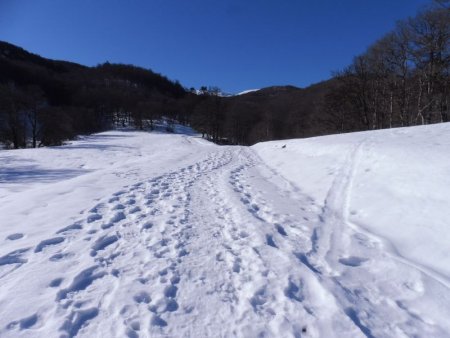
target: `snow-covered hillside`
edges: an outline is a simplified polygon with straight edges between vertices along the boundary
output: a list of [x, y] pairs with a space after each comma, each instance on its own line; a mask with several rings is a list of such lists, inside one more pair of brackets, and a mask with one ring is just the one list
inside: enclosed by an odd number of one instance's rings
[[259, 89], [248, 89], [250, 90], [245, 90], [236, 94], [238, 96], [254, 92], [259, 91]]
[[192, 135], [115, 131], [94, 135], [61, 147], [0, 152], [0, 337], [308, 337], [447, 337], [450, 330], [450, 229], [448, 221], [450, 206], [450, 123], [432, 126], [264, 143], [251, 147], [219, 147]]

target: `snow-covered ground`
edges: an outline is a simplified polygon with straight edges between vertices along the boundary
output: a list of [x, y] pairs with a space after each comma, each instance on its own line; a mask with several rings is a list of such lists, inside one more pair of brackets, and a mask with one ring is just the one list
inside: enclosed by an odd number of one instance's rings
[[448, 337], [450, 330], [450, 229], [448, 220], [450, 213], [450, 123], [432, 126], [263, 143], [250, 148], [216, 146], [193, 135], [113, 131], [90, 136], [61, 147], [0, 152], [0, 337], [396, 337]]

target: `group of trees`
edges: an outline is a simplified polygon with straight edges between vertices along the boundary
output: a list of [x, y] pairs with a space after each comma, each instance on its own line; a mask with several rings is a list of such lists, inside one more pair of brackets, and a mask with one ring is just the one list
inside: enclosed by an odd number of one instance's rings
[[48, 60], [26, 52], [17, 47], [0, 42], [0, 142], [8, 147], [17, 148], [57, 145], [80, 134], [88, 134], [118, 127], [132, 126], [138, 129], [153, 129], [155, 121], [164, 118], [171, 124], [175, 121], [192, 127], [202, 133], [204, 137], [214, 142], [224, 144], [249, 144], [279, 138], [309, 136], [315, 135], [304, 123], [308, 108], [311, 104], [304, 95], [307, 91], [293, 87], [271, 87], [246, 95], [223, 97], [219, 88], [214, 87], [186, 90], [179, 83], [170, 81], [163, 76], [135, 66], [107, 63], [91, 68], [65, 62]]
[[314, 90], [305, 90], [290, 86], [266, 88], [244, 95], [225, 97], [220, 97], [220, 91], [216, 88], [211, 88], [206, 91], [202, 91], [197, 103], [193, 110], [191, 121], [192, 126], [206, 138], [218, 143], [250, 145], [258, 142], [276, 139], [311, 136], [320, 132], [310, 123], [314, 114], [312, 98], [315, 94], [311, 95]]
[[268, 88], [244, 95], [229, 97], [221, 97], [218, 88], [202, 88], [200, 98], [192, 114], [191, 124], [207, 138], [217, 143], [247, 144], [276, 139], [305, 137], [336, 133], [446, 122], [450, 120], [450, 0], [435, 0], [435, 4], [420, 12], [417, 16], [398, 23], [395, 29], [376, 42], [362, 55], [355, 57], [353, 63], [327, 81], [302, 89], [289, 86]]
[[51, 134], [50, 129], [52, 129], [50, 125], [52, 121], [50, 109], [45, 108], [45, 97], [40, 87], [34, 86], [30, 86], [23, 88], [18, 87], [12, 83], [7, 84], [0, 84], [0, 111], [1, 140], [6, 143], [10, 143], [15, 148], [26, 147], [28, 143], [33, 147], [36, 147], [42, 143], [50, 142]]
[[181, 85], [149, 70], [129, 65], [105, 63], [96, 67], [86, 67], [71, 63], [45, 59], [27, 52], [15, 46], [0, 42], [0, 142], [12, 148], [36, 147], [46, 145], [57, 145], [80, 134], [93, 133], [119, 126], [134, 125], [137, 129], [152, 128], [154, 120], [164, 116], [182, 121], [186, 119], [182, 110], [178, 109], [186, 92]]
[[267, 121], [267, 125], [261, 126], [263, 120], [267, 117], [264, 111], [262, 103], [263, 99], [262, 95], [257, 95], [258, 104], [253, 104], [252, 99], [256, 96], [234, 97], [222, 97], [219, 88], [215, 87], [205, 89], [201, 89], [198, 101], [194, 108], [193, 113], [191, 118], [191, 122], [195, 129], [202, 133], [202, 136], [216, 143], [239, 144], [248, 144], [255, 140], [261, 140], [261, 137], [255, 134], [264, 133], [261, 129], [268, 128], [272, 121]]
[[356, 57], [351, 65], [335, 76], [337, 84], [326, 96], [326, 108], [329, 114], [328, 122], [336, 132], [345, 132], [359, 130], [366, 130], [434, 123], [449, 121], [450, 96], [450, 14], [449, 1], [440, 0], [433, 7], [423, 11], [415, 17], [398, 23], [395, 29], [376, 42], [362, 55]]

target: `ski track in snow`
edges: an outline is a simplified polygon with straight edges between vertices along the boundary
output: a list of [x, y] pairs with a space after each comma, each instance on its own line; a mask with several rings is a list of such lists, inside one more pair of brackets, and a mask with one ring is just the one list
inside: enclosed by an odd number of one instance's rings
[[[348, 221], [352, 181], [361, 151], [370, 145], [370, 140], [356, 146], [333, 183], [322, 206], [264, 164], [251, 149], [238, 147], [218, 147], [203, 160], [156, 177], [140, 180], [101, 200], [72, 224], [61, 225], [54, 233], [31, 247], [19, 245], [24, 233], [12, 233], [4, 240], [17, 242], [16, 249], [0, 257], [0, 307], [3, 313], [14, 306], [14, 297], [29, 296], [28, 290], [39, 290], [19, 317], [5, 322], [5, 316], [0, 317], [0, 336], [112, 337], [409, 337], [413, 336], [444, 337], [450, 332], [449, 323], [416, 310], [417, 302], [433, 309], [432, 313], [441, 312], [444, 319], [449, 312], [444, 303], [427, 302], [428, 290], [448, 296], [448, 287], [419, 269], [403, 262], [387, 251], [384, 241]], [[45, 269], [43, 275], [33, 273]]]

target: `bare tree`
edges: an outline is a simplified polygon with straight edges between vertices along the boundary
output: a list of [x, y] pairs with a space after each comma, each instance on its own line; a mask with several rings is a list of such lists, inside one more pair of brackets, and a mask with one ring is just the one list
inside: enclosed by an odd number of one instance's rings
[[45, 105], [45, 98], [42, 89], [37, 86], [31, 86], [26, 88], [24, 92], [25, 100], [25, 106], [26, 114], [30, 130], [32, 142], [32, 147], [36, 149], [38, 139], [41, 135], [41, 130], [42, 124], [39, 118], [40, 111]]
[[[342, 107], [349, 110], [349, 114], [359, 115], [362, 123], [366, 129], [375, 129], [416, 124], [424, 124], [448, 121], [449, 107], [450, 29], [450, 11], [446, 9], [433, 7], [406, 21], [399, 22], [394, 30], [375, 43], [362, 55], [355, 58], [352, 64], [335, 78], [341, 83], [339, 87], [332, 89], [333, 94], [327, 96], [329, 115], [330, 119], [337, 118], [336, 126], [341, 132], [344, 128], [343, 119], [354, 119], [347, 114], [343, 114]], [[337, 105], [333, 112], [333, 104]], [[341, 97], [337, 97], [338, 92]]]
[[2, 118], [2, 124], [1, 137], [4, 143], [11, 143], [15, 149], [26, 147], [26, 118], [24, 112], [24, 94], [18, 87], [13, 84], [8, 84], [6, 85], [0, 85], [0, 107]]

